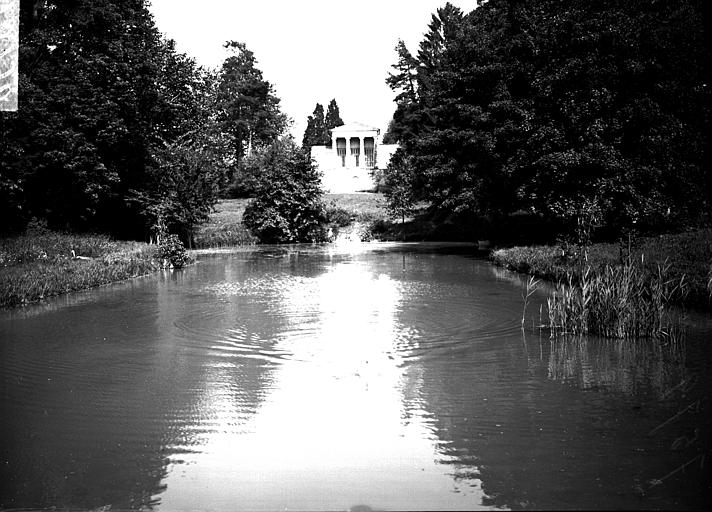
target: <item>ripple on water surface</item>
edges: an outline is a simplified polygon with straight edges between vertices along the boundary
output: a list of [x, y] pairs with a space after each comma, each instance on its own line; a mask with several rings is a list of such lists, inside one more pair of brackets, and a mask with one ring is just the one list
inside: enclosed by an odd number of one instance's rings
[[[364, 501], [374, 508], [653, 508], [697, 506], [691, 467], [651, 491], [648, 502], [631, 493], [634, 484], [665, 475], [691, 458], [685, 450], [669, 450], [673, 442], [694, 432], [696, 416], [687, 414], [648, 435], [694, 399], [688, 383], [709, 383], [709, 353], [665, 352], [645, 345], [588, 342], [558, 345], [520, 328], [522, 281], [464, 256], [380, 246], [377, 252], [363, 247], [352, 253], [316, 248], [220, 255], [145, 285], [23, 319], [1, 320], [2, 452], [9, 454], [1, 467], [0, 508], [25, 506], [93, 509], [110, 503], [115, 510], [155, 505], [164, 510], [224, 509], [330, 508], [348, 508]], [[536, 295], [531, 310], [536, 311], [544, 296]]]

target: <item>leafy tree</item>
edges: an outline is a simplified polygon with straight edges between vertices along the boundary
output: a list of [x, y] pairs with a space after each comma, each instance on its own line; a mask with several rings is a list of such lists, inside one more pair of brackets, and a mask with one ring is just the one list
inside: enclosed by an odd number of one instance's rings
[[468, 212], [480, 215], [501, 215], [523, 209], [559, 217], [572, 205], [594, 202], [602, 207], [604, 224], [616, 230], [631, 223], [672, 226], [693, 222], [709, 209], [710, 185], [703, 150], [708, 144], [710, 95], [707, 85], [710, 70], [701, 3], [695, 0], [625, 1], [491, 0], [464, 16], [450, 4], [437, 11], [415, 59], [399, 44], [398, 61], [388, 82], [395, 92], [398, 106], [387, 135], [401, 142], [417, 176], [412, 185], [437, 208], [451, 212]]
[[417, 200], [417, 187], [415, 181], [417, 177], [414, 170], [412, 158], [407, 156], [401, 147], [394, 154], [389, 163], [387, 172], [385, 175], [385, 189], [384, 194], [387, 201], [387, 208], [390, 215], [396, 218], [400, 218], [402, 223], [405, 223], [405, 217], [411, 214], [415, 211], [415, 204]]
[[208, 220], [209, 214], [220, 197], [220, 192], [226, 185], [229, 178], [229, 168], [225, 165], [226, 155], [229, 151], [227, 141], [220, 140], [221, 134], [215, 130], [190, 133], [157, 151], [157, 163], [142, 190], [130, 190], [128, 201], [137, 205], [146, 227], [157, 242], [169, 233], [177, 233], [191, 245], [195, 226]]
[[184, 82], [174, 83], [164, 79], [162, 74], [185, 67], [172, 68], [180, 59], [171, 45], [160, 37], [144, 1], [134, 0], [118, 3], [105, 0], [62, 2], [48, 0], [22, 3], [21, 9], [20, 71], [21, 105], [17, 114], [3, 115], [1, 157], [3, 170], [2, 193], [9, 202], [10, 216], [20, 223], [31, 216], [45, 218], [51, 226], [121, 230], [116, 219], [121, 219], [126, 231], [136, 228], [122, 198], [129, 188], [141, 182], [151, 159], [151, 147], [158, 139], [174, 137], [193, 110], [185, 105], [179, 89]]
[[334, 98], [329, 103], [325, 116], [323, 106], [317, 102], [313, 114], [308, 117], [307, 125], [303, 139], [302, 146], [307, 149], [316, 145], [322, 145], [331, 146], [331, 133], [333, 128], [344, 125], [339, 113], [339, 108]]
[[[182, 151], [176, 150], [187, 133], [201, 131], [211, 110], [202, 102], [207, 90], [207, 74], [199, 70], [191, 59], [176, 52], [173, 43], [162, 39], [143, 0], [129, 0], [124, 2], [76, 0], [69, 2], [47, 0], [21, 3], [20, 79], [21, 104], [18, 114], [3, 115], [1, 125], [0, 162], [3, 170], [0, 182], [0, 200], [9, 219], [3, 227], [14, 224], [19, 227], [31, 216], [46, 219], [50, 226], [75, 229], [108, 230], [120, 236], [139, 237], [145, 235], [146, 213], [157, 204], [130, 200], [136, 197], [159, 197], [176, 193], [170, 186], [185, 181]], [[202, 200], [183, 201], [183, 219], [193, 218], [192, 208], [202, 208]]]
[[322, 199], [321, 176], [306, 152], [298, 147], [291, 138], [283, 138], [258, 151], [253, 163], [260, 170], [254, 198], [247, 207], [242, 222], [263, 243], [287, 243], [324, 241], [326, 238], [325, 225], [327, 221], [326, 209]]

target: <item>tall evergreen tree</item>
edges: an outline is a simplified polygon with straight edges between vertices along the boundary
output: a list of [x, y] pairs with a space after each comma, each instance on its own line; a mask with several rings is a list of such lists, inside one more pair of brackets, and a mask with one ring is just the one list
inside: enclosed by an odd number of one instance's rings
[[320, 103], [317, 103], [313, 112], [308, 118], [307, 126], [304, 135], [302, 142], [302, 147], [307, 149], [313, 146], [326, 144], [326, 133], [324, 109]]
[[397, 56], [397, 62], [392, 67], [396, 73], [389, 73], [386, 82], [393, 91], [397, 93], [395, 99], [397, 107], [392, 119], [384, 136], [384, 143], [397, 143], [413, 136], [412, 129], [419, 125], [412, 117], [417, 116], [417, 107], [418, 97], [417, 90], [419, 61], [412, 56], [403, 41], [399, 40], [395, 48]]
[[257, 62], [253, 53], [242, 42], [228, 41], [224, 46], [233, 53], [224, 62], [220, 71], [217, 93], [217, 102], [218, 118], [224, 133], [229, 134], [236, 163], [252, 151], [253, 147], [267, 145], [276, 140], [285, 131], [287, 124], [287, 117], [279, 110], [280, 99], [275, 95], [272, 85], [264, 79], [261, 71], [256, 66]]
[[339, 109], [338, 105], [335, 99], [332, 99], [328, 105], [326, 114], [325, 119], [326, 139], [325, 144], [331, 147], [332, 139], [332, 130], [337, 127], [342, 126], [344, 123], [340, 116]]

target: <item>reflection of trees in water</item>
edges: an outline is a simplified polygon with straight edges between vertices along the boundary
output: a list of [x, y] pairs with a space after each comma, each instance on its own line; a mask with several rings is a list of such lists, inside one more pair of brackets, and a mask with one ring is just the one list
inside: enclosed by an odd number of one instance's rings
[[13, 340], [1, 345], [0, 450], [3, 462], [0, 466], [0, 507], [51, 507], [89, 509], [111, 504], [113, 509], [150, 509], [159, 504], [169, 466], [200, 450], [206, 435], [219, 426], [214, 423], [218, 414], [234, 417], [233, 429], [257, 410], [271, 381], [274, 364], [230, 350], [235, 332], [249, 339], [270, 339], [269, 326], [257, 325], [245, 319], [254, 305], [247, 296], [220, 300], [195, 292], [205, 284], [200, 279], [225, 279], [225, 264], [199, 266], [159, 277], [159, 285], [147, 283], [88, 294], [95, 300], [76, 301], [0, 326], [3, 341]]
[[709, 401], [710, 382], [709, 371], [691, 370], [702, 361], [710, 362], [708, 350], [700, 346], [700, 340], [690, 341], [691, 351], [682, 334], [672, 339], [618, 340], [572, 337], [559, 337], [552, 340], [547, 374], [551, 380], [571, 383], [584, 390], [604, 389], [647, 400], [636, 407], [647, 408], [652, 401], [672, 404], [668, 414], [659, 417], [658, 423], [645, 434], [660, 441], [679, 456], [663, 472], [648, 480], [637, 484], [636, 491], [641, 495], [654, 492], [677, 474], [684, 474], [687, 481], [708, 482], [700, 486], [700, 494], [707, 502], [712, 493], [712, 472], [709, 464], [705, 464], [705, 458], [712, 456], [712, 420]]
[[557, 337], [550, 341], [551, 345], [548, 368], [548, 375], [551, 380], [573, 383], [581, 389], [587, 390], [601, 388], [632, 395], [638, 394], [650, 390], [652, 396], [662, 398], [687, 378], [684, 344], [679, 340], [617, 340], [588, 337]]
[[[419, 402], [439, 439], [439, 462], [450, 467], [455, 489], [464, 492], [469, 487], [481, 487], [485, 494], [483, 505], [514, 508], [698, 508], [704, 503], [703, 476], [698, 469], [686, 482], [682, 471], [654, 489], [645, 483], [668, 474], [692, 458], [685, 452], [669, 449], [683, 434], [692, 437], [695, 418], [688, 417], [675, 425], [666, 425], [665, 432], [648, 433], [676, 412], [685, 386], [678, 385], [690, 378], [689, 355], [681, 344], [651, 346], [644, 343], [626, 344], [592, 339], [575, 343], [552, 343], [547, 339], [510, 335], [490, 340], [471, 339], [469, 351], [458, 349], [456, 359], [423, 357], [409, 364], [417, 368], [404, 374], [417, 376], [417, 386], [407, 387], [410, 404], [415, 388], [421, 395]], [[404, 314], [411, 319], [422, 318], [426, 311], [412, 310]], [[676, 398], [668, 393], [677, 385]], [[404, 325], [410, 321], [401, 314]], [[422, 328], [419, 335], [428, 337]]]

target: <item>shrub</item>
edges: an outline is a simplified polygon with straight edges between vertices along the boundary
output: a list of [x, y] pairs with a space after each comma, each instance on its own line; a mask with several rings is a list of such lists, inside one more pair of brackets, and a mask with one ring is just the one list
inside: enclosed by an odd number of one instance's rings
[[176, 234], [169, 234], [163, 238], [156, 252], [156, 257], [161, 263], [164, 268], [182, 268], [191, 262], [185, 247]]
[[344, 208], [339, 207], [334, 204], [330, 204], [326, 209], [326, 215], [328, 223], [340, 228], [341, 227], [345, 227], [350, 225], [357, 216]]
[[255, 186], [255, 197], [246, 208], [243, 219], [244, 225], [263, 243], [325, 242], [327, 235], [327, 215], [322, 196], [320, 175], [314, 166], [309, 156], [296, 145], [291, 138], [284, 138], [274, 143], [258, 153], [255, 158], [262, 170]]

